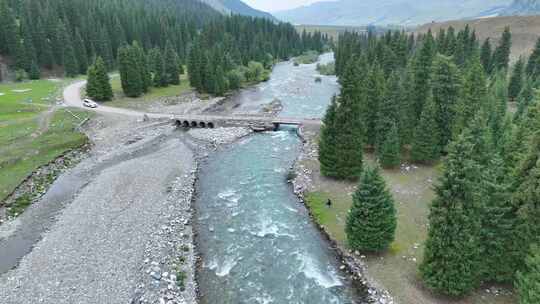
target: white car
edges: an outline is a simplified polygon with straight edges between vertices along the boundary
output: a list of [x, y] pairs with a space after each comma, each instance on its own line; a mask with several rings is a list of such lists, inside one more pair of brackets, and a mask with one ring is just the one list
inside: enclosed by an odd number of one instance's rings
[[89, 99], [84, 99], [83, 101], [83, 105], [86, 107], [93, 108], [97, 108], [98, 106], [99, 105], [95, 102]]

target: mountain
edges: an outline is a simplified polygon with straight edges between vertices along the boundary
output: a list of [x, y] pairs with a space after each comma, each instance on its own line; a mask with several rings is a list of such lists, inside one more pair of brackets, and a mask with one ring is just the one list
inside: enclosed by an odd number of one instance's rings
[[501, 13], [504, 15], [517, 15], [521, 16], [532, 15], [540, 15], [540, 0], [514, 0], [514, 2], [506, 9]]
[[418, 25], [430, 22], [479, 17], [496, 16], [510, 4], [513, 0], [385, 0], [339, 0], [320, 2], [290, 10], [278, 12], [273, 14], [279, 19], [297, 24], [330, 25], [346, 25], [350, 26], [371, 24], [376, 25]]
[[218, 11], [224, 14], [236, 14], [255, 17], [265, 18], [273, 20], [277, 19], [269, 13], [255, 9], [246, 4], [240, 0], [200, 0], [209, 5]]

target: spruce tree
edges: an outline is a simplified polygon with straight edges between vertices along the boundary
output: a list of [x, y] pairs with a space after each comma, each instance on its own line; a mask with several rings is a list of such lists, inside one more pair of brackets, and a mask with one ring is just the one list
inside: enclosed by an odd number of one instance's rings
[[34, 60], [33, 60], [30, 67], [28, 74], [29, 79], [34, 80], [36, 80], [40, 78], [41, 73], [38, 65], [36, 61]]
[[515, 101], [516, 97], [517, 98], [521, 91], [523, 86], [523, 77], [524, 62], [521, 56], [514, 66], [508, 87], [508, 97], [509, 97], [511, 101]]
[[180, 78], [179, 67], [178, 56], [169, 40], [165, 49], [165, 54], [164, 58], [165, 62], [165, 74], [166, 80], [168, 84], [176, 85], [180, 85]]
[[190, 83], [190, 85], [200, 91], [201, 86], [202, 88], [201, 67], [201, 53], [200, 45], [197, 40], [189, 53], [188, 66], [188, 76]]
[[529, 57], [526, 67], [525, 72], [527, 76], [532, 78], [534, 80], [538, 79], [538, 76], [540, 76], [540, 38], [539, 38], [536, 43], [535, 47], [532, 53]]
[[492, 68], [492, 48], [491, 43], [489, 38], [487, 38], [484, 42], [481, 49], [480, 57], [481, 63], [484, 69], [484, 71], [487, 75], [491, 74]]
[[58, 33], [59, 39], [58, 43], [61, 43], [57, 47], [61, 48], [62, 55], [61, 56], [62, 62], [60, 63], [64, 66], [64, 71], [67, 77], [75, 77], [79, 72], [79, 64], [76, 56], [72, 38], [69, 32], [63, 23], [59, 23]]
[[507, 176], [507, 172], [503, 160], [496, 153], [489, 163], [482, 171], [481, 179], [478, 184], [478, 192], [479, 210], [478, 214], [481, 220], [480, 241], [482, 252], [483, 280], [491, 282], [512, 282], [514, 273], [516, 268], [515, 261], [515, 254], [511, 250], [513, 242], [513, 232], [515, 228], [516, 222], [515, 214], [511, 202], [511, 191]]
[[152, 84], [152, 76], [149, 69], [149, 65], [147, 60], [147, 56], [145, 54], [143, 49], [137, 41], [133, 41], [131, 48], [131, 53], [132, 51], [134, 56], [137, 63], [138, 72], [141, 76], [142, 86], [142, 93], [148, 93], [149, 89]]
[[87, 72], [88, 66], [88, 56], [84, 42], [80, 33], [78, 29], [77, 29], [75, 33], [75, 36], [74, 47], [77, 59], [77, 61], [79, 65], [79, 74], [83, 74]]
[[20, 36], [18, 30], [17, 22], [15, 14], [8, 4], [6, 0], [0, 0], [0, 52], [4, 54], [16, 55], [19, 50], [18, 48], [18, 44], [20, 41]]
[[480, 174], [479, 167], [473, 159], [474, 149], [470, 133], [466, 131], [461, 134], [457, 140], [449, 145], [449, 152], [444, 164], [444, 171], [435, 188], [436, 196], [430, 208], [428, 236], [425, 245], [424, 258], [420, 266], [421, 277], [428, 288], [439, 293], [452, 296], [462, 296], [476, 288], [479, 284], [481, 266], [479, 260], [481, 248], [478, 239], [479, 224], [475, 199], [476, 187]]
[[533, 82], [531, 78], [527, 78], [525, 81], [524, 86], [519, 95], [517, 99], [517, 109], [514, 115], [514, 121], [518, 122], [532, 103], [534, 99], [534, 87]]
[[392, 73], [388, 81], [388, 88], [380, 102], [377, 119], [376, 132], [377, 139], [376, 144], [376, 150], [379, 150], [387, 139], [389, 133], [394, 125], [399, 130], [401, 116], [400, 113], [400, 104], [404, 91], [399, 77], [397, 73]]
[[441, 150], [440, 143], [440, 132], [436, 120], [436, 111], [435, 106], [431, 98], [428, 98], [428, 100], [424, 107], [419, 123], [415, 129], [412, 142], [411, 155], [412, 161], [418, 163], [431, 163], [439, 158]]
[[517, 273], [517, 278], [515, 283], [519, 298], [519, 304], [533, 304], [540, 303], [540, 247], [536, 244], [530, 247], [529, 253], [525, 260], [525, 268]]
[[424, 40], [417, 56], [414, 60], [413, 66], [414, 74], [414, 80], [413, 89], [415, 118], [418, 122], [423, 111], [424, 106], [430, 94], [430, 84], [433, 58], [435, 53], [433, 38], [430, 30]]
[[[374, 64], [367, 77], [365, 88], [365, 106], [363, 110], [364, 123], [366, 128], [365, 132], [366, 132], [365, 136], [366, 144], [375, 147], [378, 137], [377, 128], [379, 120], [379, 108], [386, 95], [386, 83], [384, 73], [377, 63]], [[363, 94], [361, 92], [357, 94]]]
[[459, 70], [456, 65], [452, 62], [451, 58], [441, 55], [437, 55], [433, 64], [432, 88], [433, 92], [433, 101], [435, 106], [437, 127], [440, 133], [440, 141], [438, 145], [442, 148], [446, 147], [452, 138], [452, 131], [453, 131], [456, 118], [456, 109], [458, 102], [462, 82]]
[[454, 128], [454, 137], [457, 137], [462, 130], [467, 127], [469, 123], [480, 109], [486, 106], [487, 100], [487, 80], [483, 68], [478, 60], [474, 60], [466, 72], [464, 79], [462, 92], [457, 107], [457, 119]]
[[137, 65], [137, 61], [135, 53], [133, 51], [132, 47], [128, 46], [124, 46], [119, 49], [118, 54], [119, 69], [121, 80], [122, 88], [125, 95], [129, 97], [138, 97], [144, 92], [143, 81], [141, 77], [140, 69]]
[[361, 175], [358, 187], [353, 196], [353, 204], [347, 216], [346, 230], [348, 244], [351, 249], [372, 252], [380, 252], [386, 250], [394, 240], [396, 227], [396, 211], [394, 205], [394, 200], [388, 189], [379, 169], [375, 168], [365, 168]]
[[98, 57], [95, 62], [88, 70], [87, 95], [91, 98], [98, 101], [107, 101], [112, 99], [113, 93], [109, 77], [107, 73], [107, 69], [103, 60], [101, 57]]
[[523, 260], [527, 253], [527, 248], [536, 243], [540, 245], [540, 223], [538, 220], [540, 216], [540, 132], [536, 132], [531, 141], [528, 152], [521, 162], [515, 175], [513, 188], [514, 190], [512, 201], [518, 213], [518, 221], [515, 236], [516, 251], [518, 252], [518, 260], [522, 266]]
[[338, 107], [337, 96], [333, 96], [331, 104], [329, 106], [323, 119], [323, 125], [321, 129], [319, 144], [319, 158], [321, 174], [328, 177], [338, 177], [337, 166], [337, 133], [340, 131], [336, 129], [336, 114]]
[[339, 97], [339, 106], [336, 115], [336, 121], [335, 125], [337, 130], [336, 147], [335, 146], [336, 156], [336, 178], [341, 179], [348, 179], [353, 180], [358, 178], [362, 170], [363, 162], [363, 125], [358, 123], [358, 104], [354, 97], [344, 95]]
[[512, 36], [509, 27], [506, 27], [502, 35], [501, 40], [499, 44], [495, 50], [493, 56], [493, 68], [496, 70], [504, 70], [508, 69], [510, 58], [510, 54], [512, 43]]
[[156, 59], [155, 57], [156, 62], [155, 71], [153, 77], [153, 83], [155, 87], [164, 87], [168, 86], [167, 78], [166, 76], [165, 69], [165, 65], [163, 57], [161, 51], [158, 50], [158, 52], [156, 52]]
[[400, 154], [401, 150], [401, 145], [400, 145], [398, 128], [396, 123], [394, 122], [382, 145], [378, 151], [379, 160], [383, 168], [395, 168], [400, 166], [401, 160]]

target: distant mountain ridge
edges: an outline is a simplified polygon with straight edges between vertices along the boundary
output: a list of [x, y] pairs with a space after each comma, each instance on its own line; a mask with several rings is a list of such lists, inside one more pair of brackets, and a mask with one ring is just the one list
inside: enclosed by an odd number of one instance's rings
[[224, 14], [236, 14], [255, 17], [265, 18], [273, 20], [277, 19], [269, 13], [255, 9], [240, 0], [199, 0], [202, 2], [207, 4], [216, 10]]
[[[511, 0], [396, 0], [340, 0], [336, 1], [323, 1], [291, 10], [274, 13], [276, 17], [284, 21], [288, 21], [295, 24], [346, 25], [352, 26], [357, 25], [408, 25], [412, 26], [432, 22], [460, 19], [495, 16], [500, 15], [513, 1]], [[522, 0], [518, 2], [532, 2], [529, 0]]]
[[540, 0], [515, 0], [508, 8], [503, 11], [502, 15], [514, 16], [539, 15], [540, 13]]

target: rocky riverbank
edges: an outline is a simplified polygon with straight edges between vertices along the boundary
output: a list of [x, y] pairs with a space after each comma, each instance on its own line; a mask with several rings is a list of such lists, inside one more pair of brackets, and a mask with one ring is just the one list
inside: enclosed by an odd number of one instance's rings
[[[356, 282], [359, 288], [367, 288], [366, 292], [371, 303], [384, 304], [391, 304], [395, 303], [388, 291], [381, 288], [368, 276], [366, 266], [363, 260], [366, 257], [362, 255], [357, 251], [354, 252], [341, 246], [332, 238], [330, 234], [323, 225], [318, 224], [308, 204], [304, 204], [310, 213], [310, 216], [321, 232], [335, 250], [341, 260], [342, 265], [341, 269], [348, 272], [352, 280]], [[303, 143], [300, 154], [297, 159], [293, 168], [295, 178], [291, 181], [294, 192], [303, 204], [306, 193], [316, 190], [313, 185], [313, 172], [308, 167], [304, 165], [304, 161], [313, 161], [318, 159], [318, 147], [316, 139], [318, 138], [318, 130], [307, 130], [303, 129], [301, 133], [302, 135]]]
[[60, 174], [72, 168], [87, 156], [90, 146], [87, 144], [79, 148], [69, 151], [49, 163], [39, 168], [29, 176], [2, 202], [0, 202], [0, 225], [5, 222], [11, 220], [21, 214], [25, 208], [37, 201], [46, 193], [50, 186]]

